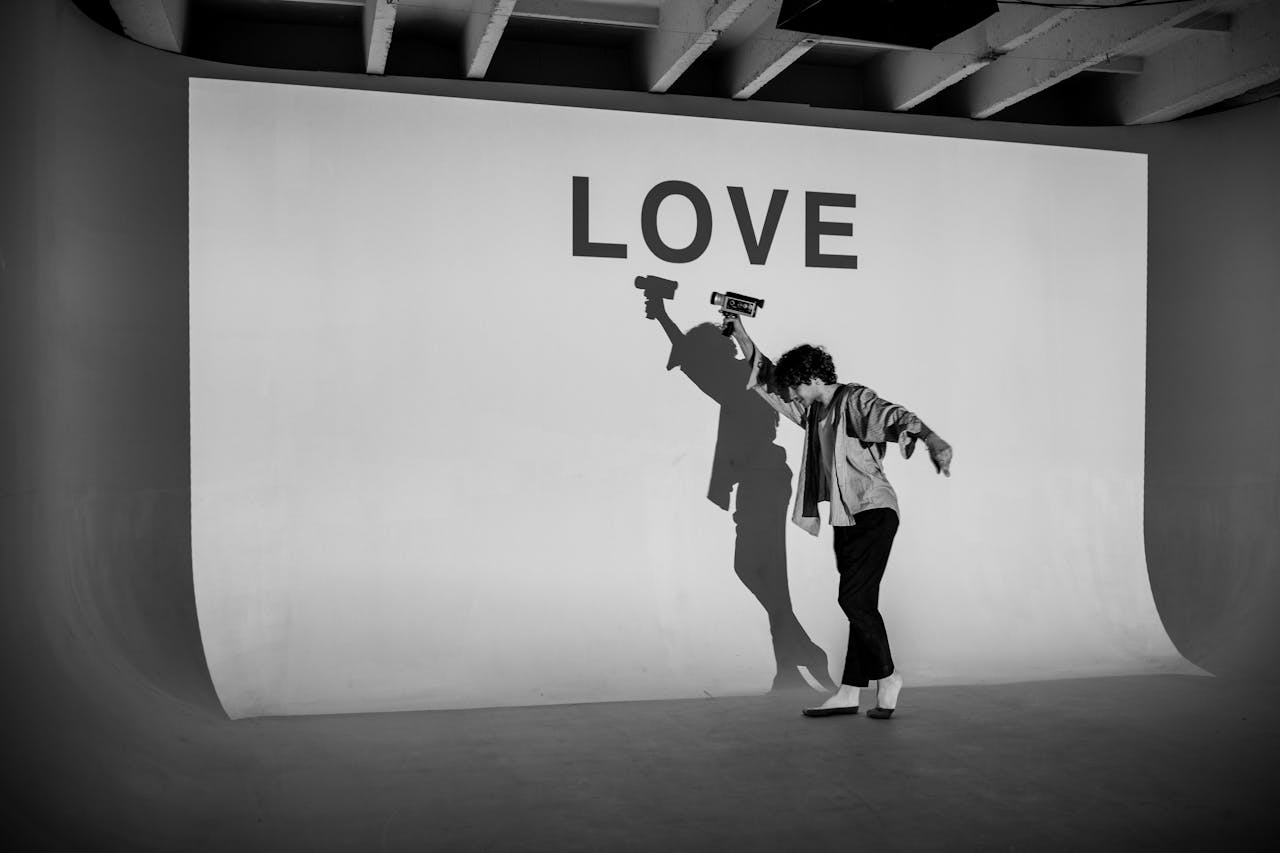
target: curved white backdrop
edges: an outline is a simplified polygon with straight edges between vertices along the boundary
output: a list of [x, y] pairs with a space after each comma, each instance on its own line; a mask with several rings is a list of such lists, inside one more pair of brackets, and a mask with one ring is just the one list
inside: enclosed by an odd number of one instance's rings
[[[1142, 155], [636, 113], [226, 81], [190, 81], [190, 291], [193, 569], [201, 630], [213, 681], [231, 717], [720, 695], [768, 690], [775, 669], [765, 612], [734, 573], [732, 517], [707, 499], [718, 407], [678, 371], [665, 371], [669, 345], [632, 282], [641, 273], [680, 281], [670, 312], [681, 329], [717, 319], [708, 294], [727, 289], [766, 298], [752, 335], [771, 356], [801, 341], [827, 345], [842, 375], [914, 410], [956, 447], [952, 479], [935, 476], [923, 452], [907, 462], [891, 447], [887, 470], [900, 496], [902, 524], [881, 594], [898, 668], [911, 685], [1187, 669], [1162, 630], [1147, 581], [1142, 532], [1145, 329], [1146, 161]], [[839, 672], [845, 639], [825, 512], [820, 539], [787, 525], [793, 611]], [[683, 265], [655, 260], [641, 238], [640, 207], [648, 190], [666, 179], [694, 183], [710, 201], [713, 239], [703, 257]], [[821, 237], [823, 252], [858, 256], [857, 270], [805, 267], [805, 191], [856, 194], [856, 209], [824, 208], [824, 219], [852, 223], [852, 234]], [[773, 188], [789, 190], [767, 264], [749, 264], [725, 187], [742, 186], [758, 229]], [[573, 256], [572, 176], [590, 178], [590, 239], [629, 245], [627, 259]], [[675, 247], [693, 237], [692, 206], [676, 197], [659, 207], [659, 231]], [[784, 421], [777, 438], [794, 470], [802, 432]]]

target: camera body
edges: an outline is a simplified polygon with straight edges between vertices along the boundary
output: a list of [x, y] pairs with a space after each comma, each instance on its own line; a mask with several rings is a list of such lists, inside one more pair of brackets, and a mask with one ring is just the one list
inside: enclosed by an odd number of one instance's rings
[[764, 305], [764, 300], [756, 297], [730, 292], [721, 293], [713, 292], [710, 299], [711, 304], [719, 308], [723, 319], [721, 330], [723, 335], [728, 336], [733, 335], [733, 322], [735, 318], [741, 316], [754, 317]]
[[710, 300], [711, 304], [717, 306], [723, 314], [751, 317], [755, 317], [759, 310], [764, 307], [764, 300], [756, 297], [730, 292], [723, 293], [713, 292]]

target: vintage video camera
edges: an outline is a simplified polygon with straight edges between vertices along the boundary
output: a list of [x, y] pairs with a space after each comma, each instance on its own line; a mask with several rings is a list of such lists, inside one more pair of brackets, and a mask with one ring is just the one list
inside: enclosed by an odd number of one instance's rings
[[710, 300], [711, 304], [719, 307], [723, 320], [721, 333], [727, 336], [732, 334], [732, 326], [733, 318], [737, 316], [755, 317], [759, 310], [764, 307], [764, 300], [759, 298], [731, 292], [722, 293], [712, 292]]

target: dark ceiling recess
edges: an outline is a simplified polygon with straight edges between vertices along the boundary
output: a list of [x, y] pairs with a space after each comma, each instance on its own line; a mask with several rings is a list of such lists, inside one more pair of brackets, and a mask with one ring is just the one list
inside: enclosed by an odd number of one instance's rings
[[110, 5], [110, 0], [73, 0], [74, 4], [88, 17], [99, 25], [118, 35], [123, 35], [123, 29], [115, 12]]
[[814, 34], [925, 49], [930, 49], [977, 24], [999, 11], [997, 0], [783, 0], [777, 23], [778, 28]]

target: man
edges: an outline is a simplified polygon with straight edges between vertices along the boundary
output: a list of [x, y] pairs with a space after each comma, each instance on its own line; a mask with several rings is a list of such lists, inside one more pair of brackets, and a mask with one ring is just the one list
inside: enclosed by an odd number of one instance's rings
[[949, 477], [953, 449], [914, 414], [877, 396], [872, 390], [857, 383], [839, 384], [831, 357], [824, 349], [804, 344], [783, 354], [776, 366], [760, 353], [738, 317], [729, 319], [733, 336], [752, 368], [747, 383], [783, 416], [806, 430], [792, 521], [815, 537], [819, 528], [818, 502], [829, 501], [829, 521], [834, 529], [834, 551], [840, 579], [838, 601], [850, 624], [848, 647], [840, 688], [820, 706], [803, 710], [810, 717], [857, 713], [860, 688], [876, 680], [876, 707], [866, 715], [882, 720], [892, 717], [904, 681], [895, 669], [883, 620], [878, 610], [879, 587], [898, 526], [898, 499], [882, 468], [887, 441], [897, 442], [904, 457], [910, 458], [917, 440], [923, 440], [937, 472]]

